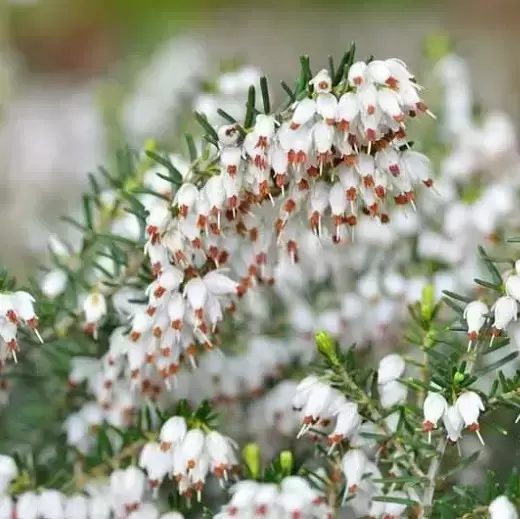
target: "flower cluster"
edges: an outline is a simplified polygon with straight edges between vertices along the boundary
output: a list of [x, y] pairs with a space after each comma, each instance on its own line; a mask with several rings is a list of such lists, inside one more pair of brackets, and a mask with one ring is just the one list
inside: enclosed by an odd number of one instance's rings
[[9, 495], [8, 488], [11, 483], [18, 475], [18, 469], [13, 459], [7, 456], [0, 456], [0, 517], [8, 519], [14, 517], [21, 519], [109, 519], [113, 517], [123, 517], [127, 519], [183, 519], [183, 515], [176, 512], [169, 512], [161, 515], [155, 505], [143, 501], [146, 485], [146, 477], [139, 469], [132, 467], [122, 470], [116, 470], [112, 474], [108, 485], [95, 483], [87, 485], [84, 493], [79, 493], [68, 495], [53, 489], [44, 489], [39, 492], [27, 491], [20, 494], [14, 498]]
[[235, 472], [239, 464], [235, 452], [237, 446], [231, 439], [222, 435], [215, 430], [205, 431], [197, 427], [189, 429], [185, 419], [179, 416], [175, 416], [168, 419], [163, 425], [161, 429], [158, 442], [150, 442], [145, 445], [140, 455], [139, 464], [147, 472], [151, 487], [157, 489], [167, 475], [177, 482], [179, 494], [189, 498], [195, 492], [199, 502], [204, 487], [207, 475], [211, 473], [217, 477], [223, 485]]
[[494, 338], [499, 336], [503, 330], [504, 332], [518, 317], [518, 305], [520, 301], [520, 260], [516, 260], [514, 270], [505, 273], [504, 294], [495, 301], [490, 309], [482, 300], [477, 300], [469, 302], [465, 308], [463, 316], [465, 320], [468, 329], [467, 334], [469, 339], [468, 352], [471, 348], [472, 344], [480, 338], [481, 333], [486, 329], [486, 325], [491, 325], [491, 336], [490, 345], [492, 345]]
[[[480, 131], [462, 107], [457, 121], [448, 121], [454, 150], [438, 176], [428, 158], [413, 150], [406, 134], [410, 118], [429, 111], [421, 97], [421, 88], [401, 60], [354, 62], [348, 55], [340, 69], [321, 70], [313, 77], [303, 58], [301, 75], [289, 102], [277, 111], [271, 110], [266, 80], [253, 68], [227, 73], [195, 100], [198, 120], [206, 133], [204, 142], [187, 135], [190, 162], [176, 154], [162, 154], [152, 144], [131, 164], [118, 164], [124, 173], [103, 172], [108, 188], [91, 177], [92, 193], [83, 199], [83, 243], [68, 247], [54, 239], [50, 247], [57, 266], [43, 277], [41, 291], [55, 303], [56, 323], [42, 334], [64, 350], [82, 353], [71, 358], [66, 399], [74, 408], [63, 424], [68, 444], [79, 457], [65, 459], [67, 472], [77, 460], [74, 495], [66, 492], [70, 484], [54, 490], [17, 476], [17, 466], [6, 461], [0, 511], [23, 519], [116, 518], [133, 519], [180, 519], [176, 511], [160, 516], [162, 489], [181, 511], [194, 506], [189, 515], [214, 504], [209, 485], [214, 478], [231, 498], [216, 517], [333, 518], [343, 506], [375, 519], [443, 515], [443, 508], [454, 504], [436, 489], [452, 460], [443, 460], [444, 450], [461, 439], [466, 428], [480, 437], [481, 416], [504, 403], [517, 407], [517, 380], [501, 374], [488, 394], [473, 369], [488, 341], [492, 354], [503, 346], [502, 329], [511, 334], [520, 301], [520, 263], [492, 286], [502, 295], [492, 304], [476, 295], [453, 297], [468, 304], [464, 310], [452, 303], [468, 326], [468, 352], [444, 321], [447, 308], [437, 303], [444, 289], [468, 288], [478, 266], [469, 246], [500, 231], [514, 209], [513, 171], [520, 160], [496, 119]], [[239, 480], [238, 442], [250, 436], [256, 449], [263, 440], [272, 454], [290, 438], [297, 436], [302, 472], [274, 463], [262, 473], [259, 458], [242, 457], [254, 481]], [[37, 319], [28, 293], [1, 294], [0, 322], [8, 332], [23, 323], [36, 330]], [[492, 170], [507, 162], [512, 169], [501, 180], [468, 194], [480, 169], [476, 160], [461, 173], [465, 153]], [[508, 494], [476, 508], [494, 517], [516, 518], [515, 497]], [[205, 399], [204, 408], [234, 416], [216, 432], [209, 414], [182, 411]], [[318, 353], [325, 366], [312, 376], [307, 369]], [[17, 351], [0, 328], [5, 355]], [[415, 186], [434, 187], [438, 196], [421, 196]], [[110, 484], [92, 481], [101, 466]], [[373, 352], [382, 357], [375, 370], [367, 366]], [[473, 135], [483, 149], [477, 154], [465, 133]], [[454, 95], [454, 81], [445, 78], [446, 96]], [[137, 110], [137, 115], [154, 97], [152, 89]], [[261, 90], [263, 114], [254, 101]], [[324, 455], [310, 460], [313, 449]], [[157, 126], [166, 119], [157, 111]]]
[[452, 443], [456, 443], [461, 438], [461, 433], [464, 428], [476, 433], [482, 444], [484, 443], [479, 431], [480, 427], [478, 422], [479, 416], [485, 409], [484, 405], [480, 396], [475, 391], [463, 391], [457, 398], [452, 406], [449, 406], [446, 400], [441, 394], [434, 392], [430, 392], [425, 399], [423, 406], [424, 416], [424, 429], [430, 436], [432, 430], [436, 428], [439, 420], [442, 419], [445, 427], [447, 439]]
[[19, 349], [17, 337], [19, 326], [24, 325], [33, 330], [36, 335], [41, 342], [43, 341], [38, 331], [38, 318], [35, 313], [34, 306], [35, 300], [32, 295], [24, 291], [19, 291], [12, 293], [0, 293], [0, 370], [9, 356], [17, 362], [17, 352]]
[[293, 476], [284, 478], [279, 485], [259, 482], [248, 480], [241, 481], [231, 488], [232, 498], [214, 518], [219, 519], [230, 519], [234, 517], [263, 517], [267, 518], [290, 517], [296, 518], [307, 517], [314, 519], [332, 519], [334, 515], [332, 510], [325, 502], [322, 495], [312, 488], [306, 480], [300, 477]]

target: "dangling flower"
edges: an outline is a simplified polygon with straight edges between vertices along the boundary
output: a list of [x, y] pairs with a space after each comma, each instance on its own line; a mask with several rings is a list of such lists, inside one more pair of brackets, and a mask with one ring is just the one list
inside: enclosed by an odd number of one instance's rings
[[494, 499], [490, 504], [488, 508], [490, 519], [518, 519], [518, 513], [516, 508], [512, 502], [504, 495], [501, 495]]
[[98, 324], [101, 319], [107, 312], [107, 306], [105, 298], [100, 292], [92, 291], [86, 298], [83, 304], [83, 308], [85, 315], [86, 324], [85, 328], [87, 332], [93, 335], [94, 339], [97, 339], [97, 330]]
[[445, 398], [441, 394], [434, 392], [429, 392], [424, 401], [423, 407], [424, 417], [423, 427], [426, 432], [428, 432], [429, 443], [431, 440], [431, 431], [437, 427], [437, 423], [444, 415], [448, 409], [448, 405]]
[[326, 69], [322, 69], [310, 81], [309, 84], [313, 86], [316, 93], [327, 93], [331, 91], [332, 87], [332, 82], [329, 71]]
[[472, 391], [467, 391], [460, 394], [455, 403], [455, 406], [463, 419], [466, 427], [471, 431], [476, 433], [481, 443], [484, 445], [484, 442], [480, 434], [478, 420], [480, 413], [485, 410], [482, 400], [478, 394]]
[[461, 436], [462, 429], [464, 428], [464, 420], [461, 415], [456, 406], [450, 406], [447, 410], [443, 417], [443, 422], [446, 430], [446, 434], [449, 441], [453, 443], [457, 443]]
[[341, 466], [346, 479], [346, 493], [355, 493], [360, 485], [368, 460], [364, 452], [360, 449], [350, 449], [342, 458]]
[[331, 446], [331, 450], [345, 438], [350, 436], [358, 431], [362, 421], [358, 411], [358, 406], [356, 403], [346, 402], [339, 407], [337, 414], [337, 419], [335, 429], [328, 435], [328, 441]]
[[182, 442], [187, 432], [187, 427], [186, 420], [180, 416], [173, 416], [166, 421], [161, 428], [160, 434], [161, 448], [163, 451], [170, 450]]
[[502, 296], [495, 302], [494, 309], [494, 321], [492, 331], [492, 338], [491, 343], [492, 345], [493, 338], [499, 335], [501, 331], [507, 327], [512, 321], [517, 319], [518, 305], [514, 298], [508, 296]]
[[406, 366], [404, 359], [400, 355], [396, 354], [389, 354], [380, 360], [378, 370], [378, 384], [382, 385], [388, 382], [396, 380], [402, 376], [405, 370]]
[[464, 310], [463, 316], [467, 323], [468, 331], [467, 333], [469, 341], [468, 348], [469, 352], [471, 348], [472, 342], [477, 340], [480, 331], [484, 325], [486, 320], [486, 316], [489, 311], [488, 307], [482, 301], [476, 300], [469, 303]]
[[518, 302], [520, 302], [520, 275], [516, 274], [512, 274], [507, 277], [505, 284], [505, 291], [507, 295], [513, 298]]

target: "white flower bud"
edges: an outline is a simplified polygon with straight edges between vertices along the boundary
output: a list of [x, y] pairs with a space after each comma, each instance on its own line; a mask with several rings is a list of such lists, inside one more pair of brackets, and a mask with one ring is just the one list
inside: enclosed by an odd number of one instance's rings
[[40, 283], [41, 289], [44, 295], [51, 299], [53, 299], [63, 293], [67, 285], [68, 279], [68, 275], [64, 270], [58, 269], [54, 269], [47, 273], [42, 279]]
[[482, 301], [476, 300], [469, 303], [465, 308], [463, 316], [466, 321], [468, 329], [468, 337], [470, 341], [475, 341], [478, 337], [478, 335], [486, 320], [486, 315], [489, 311], [488, 307]]
[[345, 476], [346, 482], [346, 488], [348, 492], [352, 493], [356, 492], [360, 484], [368, 462], [368, 460], [364, 452], [359, 449], [350, 449], [343, 457], [341, 462], [342, 470]]
[[5, 519], [12, 519], [13, 517], [17, 517], [16, 512], [15, 506], [11, 497], [9, 496], [0, 496], [0, 518]]
[[16, 505], [16, 519], [36, 519], [39, 515], [39, 496], [35, 493], [30, 491], [22, 494], [18, 497]]
[[518, 302], [520, 302], [520, 275], [516, 274], [515, 275], [511, 275], [507, 277], [505, 284], [505, 290], [507, 295], [513, 298]]
[[65, 500], [65, 496], [59, 491], [50, 489], [46, 489], [41, 492], [38, 501], [38, 515], [45, 519], [66, 519], [64, 514]]
[[358, 412], [358, 406], [356, 403], [346, 402], [339, 407], [337, 414], [337, 421], [334, 430], [329, 434], [328, 441], [331, 447], [340, 443], [344, 438], [356, 433], [360, 426], [362, 421], [361, 417]]
[[218, 296], [222, 296], [232, 294], [236, 294], [238, 285], [237, 283], [222, 273], [225, 271], [218, 271], [216, 270], [208, 272], [204, 277], [203, 280], [206, 286], [211, 293]]
[[381, 110], [395, 121], [401, 123], [404, 119], [404, 114], [400, 104], [400, 100], [397, 94], [391, 90], [387, 89], [383, 89], [378, 92], [377, 97], [377, 101], [378, 105]]
[[403, 403], [406, 399], [408, 391], [408, 387], [403, 384], [397, 380], [392, 380], [390, 381], [379, 385], [379, 390], [380, 402], [383, 409], [388, 409], [396, 405]]
[[344, 133], [349, 131], [351, 125], [358, 115], [360, 111], [360, 105], [359, 100], [356, 94], [352, 92], [349, 92], [342, 95], [339, 100], [337, 110], [337, 115], [338, 129]]
[[466, 427], [471, 431], [477, 433], [479, 440], [483, 443], [482, 439], [479, 432], [479, 426], [478, 421], [480, 413], [485, 410], [482, 400], [478, 394], [472, 391], [467, 391], [460, 394], [455, 403], [455, 405], [463, 420]]
[[318, 154], [326, 154], [330, 152], [333, 143], [334, 137], [334, 130], [332, 126], [323, 121], [319, 121], [314, 125], [313, 130], [313, 138], [315, 147]]
[[322, 69], [310, 80], [309, 84], [314, 86], [315, 92], [320, 93], [327, 93], [331, 91], [332, 85], [332, 80], [329, 71], [326, 69]]
[[293, 130], [297, 129], [308, 122], [314, 117], [316, 110], [316, 102], [312, 99], [308, 98], [304, 98], [296, 103], [293, 114], [290, 128]]
[[321, 93], [317, 96], [316, 103], [316, 110], [319, 115], [323, 118], [324, 122], [328, 125], [332, 125], [336, 122], [338, 103], [337, 98], [331, 93]]
[[205, 442], [205, 434], [199, 429], [190, 429], [187, 433], [182, 442], [178, 448], [182, 462], [185, 471], [195, 468], [204, 448]]
[[367, 68], [367, 64], [363, 61], [359, 61], [352, 64], [348, 71], [348, 82], [353, 86], [359, 86], [363, 84]]
[[163, 425], [160, 432], [161, 448], [164, 450], [168, 450], [178, 445], [184, 438], [187, 432], [187, 427], [186, 420], [180, 416], [173, 416], [166, 421]]
[[240, 135], [235, 124], [230, 124], [228, 125], [224, 125], [219, 128], [217, 133], [219, 142], [222, 146], [234, 146], [237, 142]]
[[174, 199], [174, 204], [177, 204], [179, 209], [179, 214], [182, 218], [186, 218], [189, 212], [194, 206], [199, 194], [198, 188], [194, 184], [188, 183], [183, 183], [177, 192]]
[[76, 519], [88, 519], [88, 500], [85, 495], [80, 494], [76, 494], [68, 498], [65, 503], [65, 511], [64, 516], [66, 519], [70, 517], [74, 517]]
[[436, 428], [439, 420], [443, 417], [449, 407], [446, 400], [441, 394], [433, 392], [429, 392], [423, 403], [423, 410], [424, 416], [423, 429], [431, 435], [432, 429]]
[[155, 442], [145, 444], [142, 450], [139, 459], [139, 466], [147, 471], [149, 482], [154, 489], [157, 488], [164, 478], [173, 468], [173, 461], [170, 453], [162, 449], [162, 445]]
[[18, 469], [14, 460], [10, 456], [4, 455], [0, 455], [0, 494], [6, 491], [9, 486], [11, 482], [18, 474]]
[[210, 205], [211, 210], [215, 211], [220, 210], [223, 206], [226, 199], [226, 192], [223, 185], [222, 179], [222, 175], [214, 175], [208, 179], [204, 187], [205, 193]]
[[389, 354], [380, 360], [378, 370], [378, 384], [386, 384], [386, 383], [397, 379], [401, 377], [404, 373], [406, 366], [404, 359], [400, 355], [396, 354]]
[[510, 323], [512, 321], [517, 319], [518, 305], [514, 298], [508, 296], [502, 296], [495, 302], [494, 311], [493, 336], [498, 336], [501, 330], [505, 329]]
[[300, 411], [306, 404], [308, 400], [310, 394], [314, 387], [319, 383], [319, 379], [314, 375], [310, 375], [301, 380], [297, 386], [295, 392], [292, 402], [293, 409]]
[[[384, 515], [385, 518], [397, 518], [402, 517], [402, 515], [406, 510], [408, 505], [402, 503], [394, 502], [389, 502], [385, 504]], [[391, 498], [393, 497], [397, 499], [409, 499], [409, 496], [405, 493], [401, 491], [397, 491], [392, 493], [387, 497]]]
[[[369, 79], [376, 84], [381, 85], [387, 85], [390, 77], [391, 77], [391, 72], [389, 67], [384, 61], [380, 60], [372, 60], [367, 66], [366, 74]], [[383, 92], [385, 89], [382, 89]]]
[[92, 329], [95, 337], [96, 334], [97, 324], [107, 312], [107, 306], [105, 298], [100, 292], [92, 292], [84, 299], [83, 308], [85, 315], [85, 319], [88, 327]]
[[196, 277], [187, 282], [184, 289], [184, 296], [186, 297], [192, 308], [195, 312], [197, 319], [202, 320], [203, 318], [203, 310], [208, 294], [208, 290], [203, 280], [198, 277]]
[[490, 504], [488, 508], [490, 519], [518, 519], [518, 513], [516, 508], [510, 500], [506, 496], [502, 495], [494, 499]]
[[226, 173], [231, 176], [235, 176], [238, 172], [242, 159], [242, 149], [239, 147], [231, 147], [227, 148], [224, 148], [221, 153], [220, 160], [221, 165]]

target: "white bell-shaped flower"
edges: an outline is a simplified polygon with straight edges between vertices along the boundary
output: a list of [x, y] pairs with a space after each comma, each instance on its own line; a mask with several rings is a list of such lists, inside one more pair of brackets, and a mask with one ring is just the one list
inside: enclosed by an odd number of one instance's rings
[[15, 515], [16, 511], [15, 506], [11, 497], [11, 496], [6, 495], [0, 497], [0, 519], [11, 519], [17, 515]]
[[161, 449], [161, 444], [154, 442], [150, 442], [145, 445], [142, 450], [139, 459], [139, 466], [146, 470], [150, 484], [155, 492], [158, 487], [164, 478], [173, 468], [173, 463], [170, 452]]
[[469, 341], [468, 348], [468, 352], [470, 349], [473, 341], [477, 340], [480, 331], [484, 325], [486, 320], [486, 315], [489, 311], [487, 305], [481, 301], [476, 300], [469, 303], [464, 310], [463, 316], [466, 321], [468, 329], [468, 337]]
[[509, 296], [502, 296], [495, 302], [494, 309], [494, 320], [492, 332], [494, 337], [499, 335], [501, 330], [505, 329], [512, 321], [517, 319], [518, 307], [516, 300]]
[[315, 92], [320, 93], [328, 93], [332, 88], [332, 80], [329, 71], [326, 69], [322, 69], [310, 80], [309, 84], [314, 87]]
[[159, 513], [156, 507], [151, 503], [143, 503], [139, 508], [131, 512], [125, 519], [159, 519]]
[[348, 71], [348, 75], [347, 78], [350, 85], [358, 87], [362, 85], [364, 81], [367, 70], [367, 64], [363, 61], [359, 61], [352, 64]]
[[346, 482], [346, 488], [347, 492], [352, 493], [356, 492], [360, 484], [368, 462], [368, 459], [365, 453], [360, 449], [350, 449], [343, 457], [341, 463], [342, 470], [345, 476]]
[[16, 519], [36, 519], [40, 516], [39, 513], [39, 505], [40, 497], [34, 492], [29, 491], [22, 494], [18, 497], [16, 505]]
[[516, 274], [512, 274], [507, 277], [505, 284], [505, 291], [507, 295], [513, 298], [518, 302], [520, 302], [520, 275]]
[[382, 385], [388, 382], [396, 380], [402, 376], [405, 370], [406, 366], [404, 359], [400, 355], [396, 354], [389, 354], [380, 360], [378, 368], [378, 384]]
[[182, 458], [186, 470], [194, 469], [197, 464], [199, 458], [203, 453], [205, 445], [205, 436], [201, 429], [196, 428], [188, 431], [178, 449], [181, 453], [181, 460]]
[[485, 407], [480, 396], [476, 392], [470, 391], [465, 391], [459, 395], [455, 403], [455, 406], [463, 419], [465, 425], [470, 431], [475, 432], [483, 445], [484, 443], [480, 434], [478, 420], [481, 412], [485, 411]]
[[107, 314], [107, 305], [105, 297], [99, 292], [93, 290], [85, 299], [83, 305], [83, 310], [85, 314], [85, 320], [88, 331], [94, 335], [94, 338], [97, 338], [97, 328], [99, 321]]
[[518, 519], [518, 512], [516, 508], [512, 502], [505, 496], [501, 495], [494, 499], [490, 504], [488, 508], [490, 519]]
[[[408, 505], [402, 503], [396, 502], [389, 502], [385, 504], [384, 515], [382, 516], [386, 519], [397, 519], [403, 516], [403, 515], [406, 510]], [[406, 493], [399, 491], [390, 493], [387, 497], [392, 498], [393, 496], [396, 500], [409, 499], [409, 497]]]
[[56, 490], [46, 489], [41, 492], [38, 501], [38, 514], [43, 519], [66, 519], [65, 512], [65, 508], [66, 498], [62, 493]]
[[185, 182], [181, 186], [177, 192], [174, 199], [174, 204], [177, 204], [179, 209], [179, 216], [183, 218], [187, 218], [188, 214], [193, 208], [198, 198], [199, 192], [197, 187], [193, 184]]
[[0, 455], [0, 494], [2, 494], [9, 486], [11, 482], [18, 474], [18, 469], [16, 464], [13, 458], [9, 456], [5, 455]]
[[232, 440], [216, 431], [211, 431], [206, 436], [206, 449], [209, 455], [210, 468], [215, 475], [219, 478], [226, 478], [228, 472], [233, 466], [237, 464], [237, 459], [235, 454], [235, 450], [237, 447]]
[[292, 130], [296, 130], [311, 120], [314, 116], [316, 112], [316, 103], [313, 99], [305, 98], [295, 104], [290, 129]]
[[402, 403], [406, 400], [408, 392], [408, 387], [397, 380], [392, 380], [384, 384], [379, 384], [379, 390], [380, 402], [383, 409], [388, 409], [394, 406]]
[[89, 515], [88, 504], [88, 500], [86, 496], [81, 494], [77, 494], [71, 496], [67, 498], [65, 502], [64, 512], [65, 519], [71, 518], [80, 519], [88, 519]]
[[187, 426], [185, 418], [181, 416], [173, 416], [166, 421], [161, 428], [160, 434], [161, 446], [162, 450], [169, 450], [177, 446], [184, 438], [187, 432]]
[[362, 419], [358, 411], [358, 404], [351, 402], [347, 402], [338, 407], [336, 423], [334, 430], [329, 435], [328, 442], [332, 449], [336, 445], [340, 443], [343, 439], [356, 433], [361, 425]]
[[424, 420], [423, 425], [424, 430], [428, 432], [429, 440], [431, 437], [431, 431], [437, 427], [438, 422], [444, 415], [448, 408], [447, 400], [439, 393], [433, 392], [429, 392], [423, 403]]

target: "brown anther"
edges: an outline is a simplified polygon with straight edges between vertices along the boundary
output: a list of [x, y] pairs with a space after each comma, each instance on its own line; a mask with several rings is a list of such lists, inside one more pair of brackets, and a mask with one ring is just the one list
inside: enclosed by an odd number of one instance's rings
[[309, 181], [307, 179], [303, 178], [297, 183], [297, 185], [300, 191], [305, 191], [309, 189], [310, 187]]
[[283, 210], [288, 213], [290, 214], [296, 208], [296, 204], [294, 200], [292, 199], [288, 199], [284, 204], [283, 206]]
[[157, 299], [158, 298], [162, 297], [166, 291], [165, 287], [159, 286], [154, 290], [154, 295]]
[[344, 119], [340, 121], [338, 125], [338, 130], [343, 133], [345, 133], [349, 130], [350, 124], [350, 122]]
[[278, 188], [282, 189], [280, 188], [284, 187], [287, 182], [287, 178], [285, 174], [276, 174], [274, 180], [275, 180], [275, 184]]
[[364, 187], [368, 189], [374, 187], [375, 184], [372, 175], [365, 175], [367, 176], [363, 177], [363, 181]]
[[307, 175], [311, 178], [318, 177], [320, 173], [318, 168], [314, 166], [310, 166], [307, 170]]

